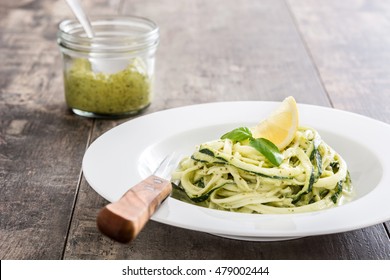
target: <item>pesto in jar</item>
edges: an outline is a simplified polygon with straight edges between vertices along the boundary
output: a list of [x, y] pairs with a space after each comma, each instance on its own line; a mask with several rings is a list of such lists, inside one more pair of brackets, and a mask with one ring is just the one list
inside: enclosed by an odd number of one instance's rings
[[151, 83], [147, 75], [138, 70], [134, 64], [130, 64], [127, 68], [114, 74], [96, 73], [92, 71], [90, 62], [86, 59], [74, 59], [70, 68], [64, 75], [66, 102], [70, 108], [103, 115], [117, 115], [137, 112], [150, 104], [151, 100]]

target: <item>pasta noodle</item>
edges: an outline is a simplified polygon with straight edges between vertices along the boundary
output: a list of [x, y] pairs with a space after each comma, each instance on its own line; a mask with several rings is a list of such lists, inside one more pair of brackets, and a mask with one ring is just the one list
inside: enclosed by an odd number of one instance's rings
[[342, 203], [344, 198], [350, 194], [352, 188], [349, 173], [345, 162], [342, 157], [323, 141], [316, 130], [304, 127], [299, 127], [292, 142], [282, 151], [283, 160], [279, 166], [275, 166], [268, 161], [266, 157], [253, 147], [241, 142], [236, 142], [229, 139], [220, 139], [202, 144], [198, 147], [191, 157], [187, 157], [182, 160], [179, 167], [173, 174], [172, 180], [180, 180], [179, 188], [196, 204], [215, 209], [247, 213], [277, 214], [290, 213], [297, 213], [320, 210]]

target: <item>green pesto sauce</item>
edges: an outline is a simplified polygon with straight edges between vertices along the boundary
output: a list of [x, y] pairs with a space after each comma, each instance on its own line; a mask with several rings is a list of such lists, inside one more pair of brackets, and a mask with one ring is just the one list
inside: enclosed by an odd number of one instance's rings
[[141, 73], [132, 65], [123, 70], [113, 74], [97, 73], [97, 74], [92, 71], [90, 63], [87, 59], [75, 59], [70, 69], [66, 72], [64, 77], [65, 83], [65, 96], [67, 104], [71, 108], [93, 113], [102, 114], [123, 114], [137, 111], [149, 105], [151, 101], [151, 84], [147, 76]]

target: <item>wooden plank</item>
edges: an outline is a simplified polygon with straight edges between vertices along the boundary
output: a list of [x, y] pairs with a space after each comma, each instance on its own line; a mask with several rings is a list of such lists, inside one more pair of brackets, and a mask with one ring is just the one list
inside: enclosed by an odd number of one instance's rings
[[174, 2], [169, 0], [159, 1], [125, 1], [122, 14], [142, 16], [155, 20], [160, 28], [161, 40], [157, 54], [156, 99], [149, 111], [154, 111], [172, 107], [209, 102], [243, 100], [280, 100], [289, 95], [294, 95], [299, 102], [324, 105], [329, 104], [325, 94], [320, 86], [315, 72], [289, 16], [283, 1], [244, 1], [238, 5], [233, 1], [184, 1]]
[[384, 227], [385, 225], [385, 229], [390, 240], [390, 221], [386, 221], [388, 222], [385, 222]]
[[[65, 108], [62, 92], [62, 84], [59, 55], [55, 42], [56, 24], [63, 18], [72, 16], [64, 1], [5, 1], [0, 3], [0, 128], [0, 259], [61, 259], [64, 244], [67, 240], [64, 258], [153, 259], [165, 258], [206, 259], [258, 258], [271, 259], [283, 258], [288, 259], [380, 259], [389, 258], [388, 238], [382, 225], [342, 234], [306, 238], [277, 243], [255, 243], [230, 240], [150, 222], [135, 242], [127, 246], [114, 243], [97, 232], [95, 221], [97, 211], [107, 203], [83, 180], [77, 197], [81, 160], [92, 125], [92, 121], [71, 115]], [[122, 14], [135, 14], [152, 18], [158, 22], [161, 28], [162, 39], [158, 54], [156, 100], [145, 113], [173, 107], [212, 101], [247, 100], [280, 100], [289, 95], [294, 95], [299, 102], [323, 105], [330, 105], [321, 83], [325, 84], [326, 92], [336, 107], [362, 113], [386, 121], [390, 120], [386, 104], [376, 112], [375, 107], [388, 101], [386, 69], [382, 69], [381, 59], [386, 59], [385, 48], [381, 49], [375, 36], [387, 35], [377, 22], [365, 19], [371, 12], [383, 22], [387, 22], [386, 16], [380, 18], [381, 11], [388, 13], [388, 6], [375, 1], [360, 9], [356, 7], [355, 19], [363, 20], [367, 30], [358, 36], [368, 36], [368, 47], [363, 47], [364, 56], [356, 56], [362, 51], [358, 48], [353, 57], [347, 50], [360, 41], [339, 30], [339, 37], [347, 36], [345, 48], [335, 47], [345, 63], [338, 62], [328, 68], [327, 60], [333, 62], [332, 35], [328, 40], [323, 52], [316, 36], [310, 30], [323, 27], [330, 28], [337, 34], [337, 26], [324, 26], [316, 20], [329, 19], [331, 10], [318, 11], [314, 2], [299, 2], [296, 10], [292, 0], [289, 4], [305, 40], [303, 44], [283, 1], [247, 1], [237, 6], [235, 1], [196, 1], [183, 3], [171, 0], [159, 1], [82, 1], [91, 14], [115, 14], [119, 8]], [[95, 122], [93, 139], [125, 120]], [[363, 101], [350, 100], [341, 93], [346, 89], [348, 97], [367, 98], [367, 92], [381, 92], [371, 96], [366, 108]], [[341, 4], [333, 3], [341, 12], [336, 15], [340, 21], [349, 10]], [[364, 68], [346, 75], [355, 61]], [[72, 218], [73, 204], [77, 198], [76, 209]], [[302, 22], [298, 21], [297, 13], [304, 15]], [[371, 23], [375, 27], [372, 35], [369, 31]], [[69, 222], [72, 222], [68, 239], [67, 234]], [[305, 20], [312, 20], [310, 29]], [[374, 56], [377, 49], [380, 57]], [[349, 85], [358, 81], [357, 86]]]
[[[321, 78], [334, 107], [362, 114], [390, 124], [390, 70], [388, 66], [390, 62], [390, 2], [377, 0], [371, 1], [339, 1], [335, 0], [319, 3], [313, 0], [288, 0], [289, 4], [305, 43], [318, 69]], [[387, 228], [390, 228], [390, 222], [386, 222]]]
[[[64, 101], [62, 87], [61, 63], [54, 32], [45, 32], [44, 28], [54, 23], [46, 22], [47, 18], [40, 9], [26, 7], [27, 1], [20, 1], [18, 6], [14, 3], [1, 19], [0, 24], [0, 127], [0, 259], [60, 259], [62, 256], [80, 175], [81, 161], [87, 143], [92, 121], [76, 117], [67, 110]], [[19, 24], [15, 24], [14, 19], [19, 17]]]
[[[297, 32], [285, 4], [281, 1], [246, 1], [237, 6], [235, 1], [196, 1], [191, 2], [155, 1], [133, 1], [125, 3], [122, 14], [134, 14], [154, 19], [161, 27], [161, 42], [158, 53], [156, 99], [146, 113], [173, 107], [213, 101], [246, 100], [280, 100], [289, 95], [295, 95], [300, 102], [325, 105], [329, 104], [311, 61]], [[389, 248], [380, 249], [385, 238], [383, 226], [379, 225], [371, 228], [346, 233], [305, 238], [282, 242], [255, 243], [231, 240], [210, 235], [164, 225], [151, 221], [131, 245], [123, 245], [113, 242], [99, 233], [94, 222], [99, 209], [108, 203], [96, 194], [83, 179], [64, 258], [69, 259], [231, 259], [259, 258], [266, 259], [370, 259], [385, 258]], [[98, 122], [94, 132], [94, 138], [116, 125], [116, 122]]]
[[390, 2], [377, 0], [371, 1], [355, 1], [351, 0], [343, 1], [332, 0], [320, 3], [314, 0], [287, 0], [291, 9], [305, 43], [317, 67], [325, 88], [331, 99], [334, 107], [366, 115], [385, 122], [390, 123], [390, 70], [388, 66], [390, 62], [389, 50], [390, 46]]
[[[77, 195], [82, 159], [93, 124], [92, 120], [84, 119], [71, 114], [66, 108], [64, 101], [60, 54], [56, 44], [57, 25], [64, 18], [74, 18], [65, 1], [38, 1], [24, 0], [18, 1], [2, 0], [0, 4], [0, 176], [0, 259], [61, 259], [63, 253], [74, 204]], [[119, 1], [84, 2], [87, 9], [94, 13], [115, 14], [119, 6]], [[110, 13], [107, 6], [112, 8]]]
[[64, 114], [63, 110], [54, 110], [14, 105], [6, 105], [0, 104], [0, 115], [2, 127], [5, 131], [1, 133], [0, 173], [1, 181], [0, 212], [0, 259], [61, 259], [63, 245], [66, 237], [78, 183], [78, 176], [80, 172], [80, 164], [91, 123], [85, 120], [75, 120], [71, 114]]

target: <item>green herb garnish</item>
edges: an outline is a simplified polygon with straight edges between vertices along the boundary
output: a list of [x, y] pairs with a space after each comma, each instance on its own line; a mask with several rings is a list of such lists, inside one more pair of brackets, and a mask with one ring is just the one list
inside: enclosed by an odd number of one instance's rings
[[223, 139], [229, 139], [235, 142], [241, 142], [249, 139], [249, 145], [254, 148], [262, 154], [275, 166], [279, 166], [283, 160], [283, 157], [276, 145], [267, 139], [263, 138], [254, 138], [249, 128], [245, 127], [240, 127], [229, 132], [220, 137]]
[[233, 141], [240, 142], [249, 139], [253, 138], [252, 134], [249, 128], [245, 127], [241, 127], [236, 129], [235, 129], [225, 134], [220, 138], [223, 139], [229, 139]]

